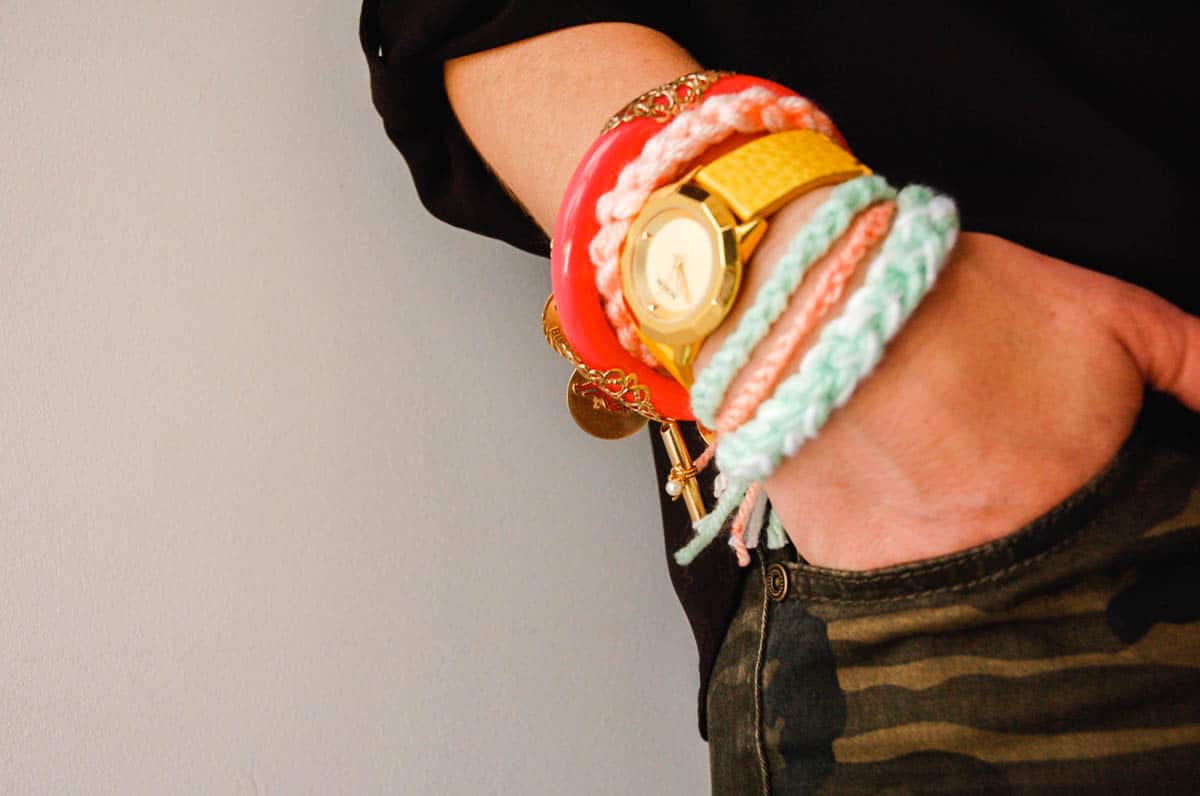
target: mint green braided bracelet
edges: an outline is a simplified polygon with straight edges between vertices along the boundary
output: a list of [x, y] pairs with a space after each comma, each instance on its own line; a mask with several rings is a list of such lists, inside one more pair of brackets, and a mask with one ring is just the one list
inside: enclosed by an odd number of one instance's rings
[[797, 372], [781, 383], [773, 396], [760, 405], [754, 418], [722, 439], [715, 454], [719, 468], [731, 481], [730, 488], [768, 477], [784, 457], [794, 455], [807, 440], [814, 437], [833, 410], [846, 402], [859, 382], [873, 369], [882, 356], [884, 345], [894, 336], [930, 288], [957, 237], [958, 219], [953, 201], [922, 186], [908, 186], [898, 194], [898, 216], [881, 252], [870, 265], [863, 285], [850, 297], [842, 314], [822, 328], [818, 341], [805, 355]]
[[895, 197], [896, 191], [879, 175], [867, 175], [839, 184], [794, 238], [774, 271], [758, 292], [753, 304], [743, 316], [734, 332], [728, 337], [703, 371], [697, 375], [689, 393], [693, 414], [709, 428], [716, 427], [716, 416], [727, 390], [739, 370], [745, 366], [752, 352], [786, 308], [792, 294], [800, 284], [809, 267], [818, 259], [843, 235], [858, 213], [874, 202]]

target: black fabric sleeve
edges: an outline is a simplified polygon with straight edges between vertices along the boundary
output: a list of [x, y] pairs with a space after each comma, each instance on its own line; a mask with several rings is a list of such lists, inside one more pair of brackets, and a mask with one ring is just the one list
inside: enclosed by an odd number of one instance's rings
[[422, 204], [436, 217], [452, 225], [504, 241], [524, 251], [545, 256], [549, 252], [547, 236], [508, 193], [467, 138], [452, 110], [444, 88], [443, 65], [448, 59], [505, 45], [550, 31], [599, 21], [625, 21], [662, 29], [667, 4], [611, 2], [467, 2], [463, 0], [440, 0], [436, 2], [403, 2], [384, 0], [364, 0], [360, 18], [360, 41], [369, 66], [372, 97], [389, 137], [407, 161]]

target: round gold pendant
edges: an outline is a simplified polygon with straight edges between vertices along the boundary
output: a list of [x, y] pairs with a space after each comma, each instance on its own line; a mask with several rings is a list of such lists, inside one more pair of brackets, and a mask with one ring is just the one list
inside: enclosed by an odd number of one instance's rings
[[612, 440], [625, 438], [635, 433], [647, 424], [647, 418], [626, 408], [621, 402], [612, 398], [575, 370], [569, 380], [567, 392], [568, 407], [571, 415], [579, 427], [592, 436]]

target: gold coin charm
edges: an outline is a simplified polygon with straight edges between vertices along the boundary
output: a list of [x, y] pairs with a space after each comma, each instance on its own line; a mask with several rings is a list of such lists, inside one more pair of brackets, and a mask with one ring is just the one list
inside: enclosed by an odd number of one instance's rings
[[650, 402], [648, 389], [638, 382], [636, 375], [614, 368], [601, 371], [587, 366], [577, 356], [561, 329], [556, 303], [552, 294], [545, 303], [542, 318], [542, 328], [547, 341], [555, 351], [573, 365], [575, 369], [568, 384], [567, 397], [569, 410], [578, 425], [589, 434], [604, 439], [619, 439], [627, 437], [641, 429], [649, 419], [662, 420]]
[[577, 425], [590, 435], [600, 438], [612, 440], [625, 438], [635, 433], [647, 424], [647, 418], [626, 408], [621, 402], [608, 395], [595, 383], [585, 378], [579, 371], [575, 371], [570, 378], [567, 391], [568, 408]]

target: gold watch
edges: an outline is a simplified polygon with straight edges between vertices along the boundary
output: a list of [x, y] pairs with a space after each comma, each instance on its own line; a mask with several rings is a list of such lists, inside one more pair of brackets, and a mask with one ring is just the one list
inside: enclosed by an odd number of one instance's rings
[[638, 325], [639, 336], [658, 360], [686, 389], [692, 385], [692, 363], [702, 343], [728, 314], [738, 293], [745, 264], [766, 230], [766, 219], [792, 199], [808, 191], [872, 172], [826, 135], [810, 130], [794, 130], [762, 136], [691, 172], [680, 181], [654, 191], [628, 231], [619, 264], [625, 299]]

